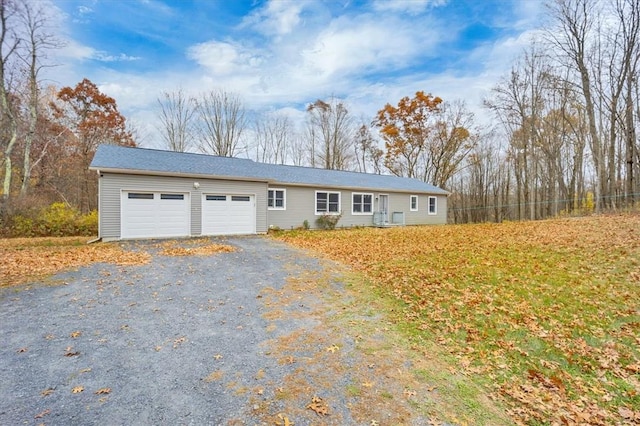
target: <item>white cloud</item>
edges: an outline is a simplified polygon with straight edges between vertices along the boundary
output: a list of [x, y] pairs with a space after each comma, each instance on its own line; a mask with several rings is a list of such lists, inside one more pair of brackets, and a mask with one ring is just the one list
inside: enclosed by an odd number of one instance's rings
[[325, 30], [320, 33], [310, 49], [303, 51], [304, 66], [303, 68], [326, 77], [356, 73], [365, 74], [376, 70], [388, 68], [401, 68], [409, 63], [419, 54], [423, 54], [429, 50], [430, 45], [436, 41], [437, 37], [435, 33], [430, 35], [422, 31], [419, 40], [415, 35], [413, 26], [404, 25], [396, 20], [387, 18], [377, 19], [367, 17], [360, 19], [340, 19], [335, 21]]
[[307, 1], [285, 1], [271, 0], [265, 4], [265, 6], [256, 10], [247, 16], [241, 24], [241, 28], [250, 28], [267, 35], [272, 35], [281, 36], [291, 33], [301, 22], [300, 14], [308, 3]]
[[381, 12], [402, 13], [402, 12], [414, 15], [422, 13], [429, 7], [434, 7], [446, 4], [447, 0], [375, 0], [373, 3], [374, 10]]
[[187, 52], [187, 56], [216, 75], [229, 75], [249, 70], [260, 66], [263, 62], [258, 52], [241, 46], [238, 44], [213, 40], [206, 42], [197, 44], [189, 48]]

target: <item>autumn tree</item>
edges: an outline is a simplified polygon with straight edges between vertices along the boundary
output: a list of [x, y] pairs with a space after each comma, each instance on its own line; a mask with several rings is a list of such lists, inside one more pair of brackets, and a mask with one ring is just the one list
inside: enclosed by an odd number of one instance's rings
[[64, 87], [58, 92], [57, 99], [52, 106], [56, 121], [62, 128], [66, 129], [64, 145], [69, 165], [69, 173], [76, 172], [74, 188], [58, 188], [59, 193], [65, 196], [71, 204], [85, 212], [97, 208], [97, 179], [94, 172], [89, 172], [88, 167], [99, 144], [113, 144], [125, 146], [135, 146], [136, 144], [126, 125], [126, 119], [118, 110], [116, 100], [101, 92], [93, 82], [85, 78], [74, 87]]
[[378, 127], [385, 142], [385, 165], [394, 175], [417, 178], [435, 185], [443, 187], [455, 173], [474, 144], [474, 138], [469, 129], [473, 123], [473, 116], [467, 111], [463, 103], [444, 104], [441, 98], [419, 91], [413, 98], [405, 97], [400, 100], [397, 106], [387, 105], [377, 113], [374, 125]]
[[243, 136], [248, 126], [246, 110], [239, 96], [222, 90], [218, 90], [203, 94], [196, 100], [197, 114], [197, 126], [199, 138], [198, 147], [202, 152], [219, 156], [235, 157], [246, 149], [243, 145]]
[[353, 140], [353, 119], [344, 103], [333, 97], [327, 102], [319, 99], [307, 106], [307, 141], [309, 148], [310, 162], [313, 167], [338, 170], [345, 170], [349, 169], [353, 154], [352, 144]]
[[379, 110], [373, 124], [378, 127], [385, 144], [386, 151], [385, 158], [385, 165], [394, 175], [418, 178], [422, 175], [420, 162], [428, 145], [429, 138], [436, 120], [436, 114], [440, 111], [441, 98], [426, 94], [422, 91], [418, 91], [414, 98], [404, 97], [399, 101], [397, 107], [387, 103], [383, 109]]
[[187, 152], [194, 142], [194, 127], [197, 115], [196, 104], [195, 98], [187, 96], [182, 89], [172, 92], [163, 92], [157, 100], [160, 109], [159, 116], [161, 125], [160, 132], [165, 145], [169, 150], [179, 152]]

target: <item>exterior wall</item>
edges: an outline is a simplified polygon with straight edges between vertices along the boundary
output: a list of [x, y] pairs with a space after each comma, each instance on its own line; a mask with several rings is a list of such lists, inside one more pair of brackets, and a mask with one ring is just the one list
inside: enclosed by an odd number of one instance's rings
[[[121, 225], [120, 219], [121, 213], [121, 194], [123, 190], [183, 192], [190, 194], [191, 206], [191, 236], [201, 235], [201, 207], [203, 193], [230, 193], [238, 195], [254, 195], [256, 204], [256, 233], [263, 233], [267, 232], [267, 210], [266, 206], [267, 184], [263, 182], [252, 182], [180, 177], [140, 175], [126, 174], [101, 173], [99, 184], [99, 222], [100, 236], [105, 240], [115, 240], [120, 239]], [[194, 189], [194, 182], [199, 182], [199, 189]]]
[[[301, 187], [281, 185], [271, 185], [268, 189], [286, 189], [286, 210], [267, 210], [267, 226], [279, 227], [286, 230], [302, 226], [304, 219], [308, 221], [312, 229], [317, 227], [316, 220], [320, 215], [315, 214], [315, 191], [340, 192], [341, 196], [340, 206], [342, 211], [342, 217], [338, 223], [337, 227], [366, 226], [373, 226], [373, 214], [365, 215], [352, 215], [352, 193], [372, 193], [374, 199], [373, 210], [378, 212], [379, 204], [379, 194], [388, 194], [389, 204], [389, 221], [393, 212], [404, 212], [405, 224], [410, 225], [437, 224], [445, 224], [447, 220], [447, 195], [437, 195], [437, 210], [435, 215], [428, 214], [428, 194], [402, 193], [337, 189], [325, 188]], [[410, 195], [418, 195], [418, 211], [410, 211]]]

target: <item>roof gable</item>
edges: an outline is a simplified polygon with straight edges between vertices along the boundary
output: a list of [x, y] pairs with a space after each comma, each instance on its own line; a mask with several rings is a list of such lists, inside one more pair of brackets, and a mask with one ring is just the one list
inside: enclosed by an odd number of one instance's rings
[[232, 179], [262, 181], [274, 184], [312, 186], [323, 188], [353, 188], [367, 190], [414, 192], [437, 194], [449, 194], [444, 190], [416, 179], [399, 177], [390, 175], [382, 175], [294, 166], [260, 163], [247, 159], [149, 149], [124, 147], [115, 145], [100, 145], [90, 166], [90, 170], [97, 170], [124, 173], [135, 173], [169, 175], [214, 177]]

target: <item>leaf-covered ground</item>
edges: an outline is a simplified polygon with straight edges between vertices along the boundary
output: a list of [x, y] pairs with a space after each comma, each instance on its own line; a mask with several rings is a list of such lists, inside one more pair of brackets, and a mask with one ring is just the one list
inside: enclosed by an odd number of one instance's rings
[[[19, 284], [42, 279], [48, 276], [62, 271], [74, 269], [86, 265], [103, 262], [121, 265], [144, 264], [149, 262], [151, 257], [149, 253], [135, 249], [135, 243], [131, 243], [128, 250], [118, 243], [103, 243], [87, 244], [87, 237], [67, 237], [63, 238], [22, 238], [0, 239], [0, 287]], [[178, 242], [171, 240], [158, 243], [156, 247], [161, 255], [168, 256], [177, 256], [198, 255], [205, 256], [221, 252], [230, 252], [236, 249], [228, 245], [211, 243], [210, 239], [191, 239]]]
[[279, 237], [292, 244], [325, 254], [331, 258], [350, 265], [367, 276], [379, 290], [402, 300], [403, 308], [396, 318], [415, 342], [436, 342], [447, 355], [444, 361], [454, 370], [485, 386], [489, 394], [505, 402], [514, 421], [519, 424], [556, 424], [623, 425], [640, 423], [640, 215], [612, 216], [519, 223], [344, 230], [331, 232], [288, 232]]

